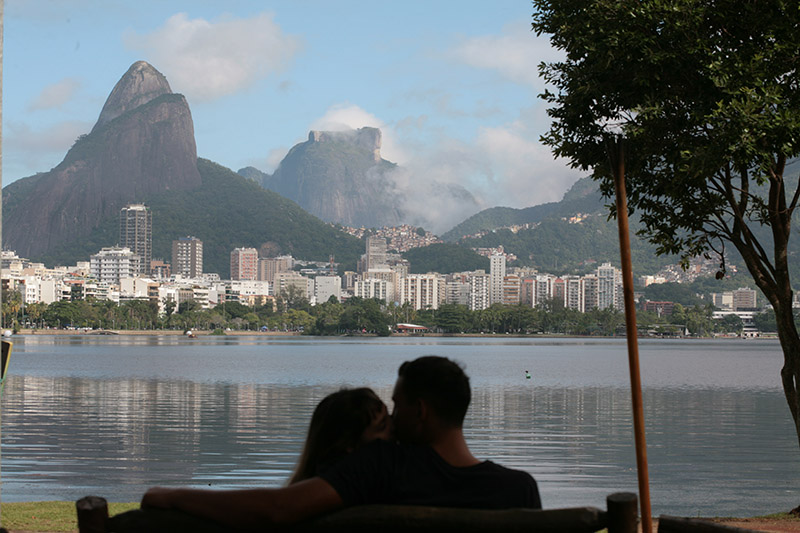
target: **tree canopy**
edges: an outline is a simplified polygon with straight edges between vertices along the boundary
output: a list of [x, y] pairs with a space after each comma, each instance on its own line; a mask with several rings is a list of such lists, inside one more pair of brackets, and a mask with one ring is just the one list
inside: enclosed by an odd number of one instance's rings
[[533, 30], [540, 34], [549, 34], [552, 44], [565, 53], [563, 60], [541, 65], [540, 72], [550, 87], [542, 96], [551, 106], [547, 111], [554, 121], [543, 139], [557, 155], [568, 159], [573, 166], [593, 171], [604, 193], [610, 196], [614, 185], [608, 158], [617, 152], [610, 147], [624, 145], [625, 181], [630, 209], [639, 212], [644, 234], [661, 253], [680, 254], [684, 259], [714, 253], [720, 257], [720, 275], [725, 271], [725, 246], [733, 246], [740, 254], [758, 286], [773, 306], [785, 358], [781, 375], [785, 393], [800, 440], [800, 342], [792, 315], [792, 287], [787, 258], [792, 218], [798, 202], [797, 180], [786, 180], [787, 171], [800, 154], [800, 81], [798, 74], [800, 39], [800, 4], [778, 0], [649, 0], [631, 3], [620, 0], [534, 0]]

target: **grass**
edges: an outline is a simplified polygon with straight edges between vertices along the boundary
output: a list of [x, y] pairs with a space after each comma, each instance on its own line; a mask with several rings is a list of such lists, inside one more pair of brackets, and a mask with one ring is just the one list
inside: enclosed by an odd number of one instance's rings
[[[51, 501], [43, 502], [28, 502], [8, 503], [4, 502], [0, 508], [2, 526], [11, 531], [48, 532], [72, 532], [77, 531], [77, 518], [75, 506], [75, 502]], [[139, 503], [117, 503], [109, 502], [109, 514], [113, 515], [139, 507]]]

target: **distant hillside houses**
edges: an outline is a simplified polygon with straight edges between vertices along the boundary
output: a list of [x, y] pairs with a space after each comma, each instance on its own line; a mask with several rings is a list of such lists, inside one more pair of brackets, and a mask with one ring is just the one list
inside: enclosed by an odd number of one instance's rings
[[399, 226], [385, 227], [374, 229], [362, 227], [357, 228], [344, 226], [341, 226], [342, 231], [358, 238], [362, 239], [369, 233], [382, 238], [388, 241], [388, 249], [402, 253], [414, 248], [424, 247], [432, 244], [444, 242], [432, 233], [421, 228], [405, 224]]

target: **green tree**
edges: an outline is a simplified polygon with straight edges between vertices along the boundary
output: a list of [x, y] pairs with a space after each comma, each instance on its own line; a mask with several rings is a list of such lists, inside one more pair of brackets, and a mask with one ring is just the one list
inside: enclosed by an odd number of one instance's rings
[[390, 317], [388, 313], [383, 310], [382, 301], [375, 299], [365, 299], [358, 297], [354, 297], [347, 300], [344, 305], [344, 309], [339, 320], [339, 328], [348, 331], [359, 333], [374, 333], [380, 336], [386, 336], [390, 334], [389, 325]]
[[36, 327], [40, 322], [47, 307], [47, 304], [41, 303], [33, 303], [26, 306], [25, 311], [31, 323]]
[[436, 312], [435, 319], [436, 327], [446, 333], [458, 333], [464, 331], [468, 322], [469, 309], [465, 305], [449, 304], [442, 304]]
[[[755, 327], [761, 332], [777, 332], [777, 325], [774, 312], [769, 311], [765, 311], [760, 313], [755, 314], [753, 318]], [[795, 314], [795, 322], [800, 321], [800, 316], [798, 316], [798, 311]]]
[[743, 327], [743, 322], [741, 318], [734, 314], [729, 314], [717, 320], [717, 331], [724, 333], [732, 333], [741, 334]]
[[318, 335], [332, 335], [338, 333], [339, 329], [339, 321], [344, 308], [333, 295], [327, 301], [314, 307], [315, 321], [312, 333]]
[[62, 327], [67, 325], [71, 325], [75, 322], [76, 316], [76, 311], [72, 302], [68, 301], [57, 301], [50, 304], [47, 309], [43, 314], [43, 317], [46, 323], [51, 326]]
[[9, 326], [13, 325], [16, 329], [17, 317], [22, 305], [22, 296], [20, 292], [15, 290], [2, 290], [2, 323], [3, 327]]
[[792, 286], [787, 258], [792, 218], [800, 195], [796, 180], [786, 180], [787, 164], [800, 154], [800, 71], [797, 67], [797, 51], [800, 47], [800, 10], [795, 2], [776, 0], [745, 2], [737, 0], [650, 0], [632, 3], [621, 0], [534, 0], [533, 29], [539, 34], [549, 34], [552, 45], [565, 52], [564, 60], [542, 65], [539, 70], [551, 88], [544, 93], [553, 123], [543, 140], [574, 166], [592, 171], [609, 197], [613, 188], [612, 168], [623, 162], [630, 209], [638, 212], [646, 235], [660, 253], [680, 254], [683, 259], [713, 253], [720, 258], [720, 277], [725, 272], [724, 247], [733, 245], [773, 309], [784, 357], [782, 384], [800, 443], [800, 339], [792, 314]]

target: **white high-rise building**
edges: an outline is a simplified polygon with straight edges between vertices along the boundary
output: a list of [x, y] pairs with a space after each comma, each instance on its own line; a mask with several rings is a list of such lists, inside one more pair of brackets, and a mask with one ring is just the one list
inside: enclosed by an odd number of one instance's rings
[[444, 276], [434, 273], [429, 273], [425, 274], [410, 274], [403, 279], [402, 299], [401, 303], [409, 302], [414, 309], [438, 309], [441, 304], [445, 302], [445, 293], [446, 281]]
[[490, 306], [489, 299], [489, 282], [490, 276], [482, 270], [478, 270], [469, 277], [469, 297], [468, 306], [471, 311], [486, 309]]
[[566, 292], [565, 299], [565, 306], [570, 309], [582, 311], [583, 305], [583, 296], [581, 278], [579, 277], [568, 276], [564, 278], [566, 283], [565, 292]]
[[376, 269], [370, 269], [362, 274], [362, 280], [373, 279], [383, 280], [390, 284], [389, 288], [392, 292], [386, 295], [384, 299], [388, 302], [399, 302], [401, 298], [401, 294], [399, 294], [402, 287], [402, 282], [403, 276], [398, 269], [386, 268]]
[[598, 277], [593, 275], [591, 276], [585, 276], [581, 278], [581, 291], [582, 305], [579, 310], [582, 312], [587, 312], [599, 307], [598, 302]]
[[490, 260], [489, 301], [490, 305], [496, 303], [502, 303], [503, 299], [503, 281], [506, 275], [506, 257], [502, 254], [492, 254]]
[[337, 276], [317, 276], [314, 280], [314, 298], [312, 303], [317, 304], [321, 304], [327, 302], [333, 295], [337, 300], [341, 300], [341, 277]]
[[107, 248], [102, 248], [100, 252], [90, 257], [90, 269], [92, 277], [102, 282], [113, 284], [119, 283], [120, 279], [125, 278], [134, 277], [140, 273], [141, 269], [141, 258], [126, 247], [111, 247]]
[[353, 296], [367, 299], [375, 299], [387, 301], [392, 301], [395, 290], [394, 284], [386, 279], [372, 278], [368, 278], [355, 282]]
[[597, 270], [597, 307], [601, 309], [612, 307], [619, 309], [624, 305], [620, 294], [621, 280], [621, 272], [609, 263], [603, 263]]
[[554, 279], [552, 275], [539, 274], [533, 279], [532, 296], [532, 306], [535, 307], [543, 303], [552, 298], [553, 294], [553, 285]]

